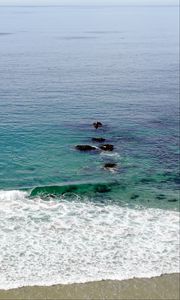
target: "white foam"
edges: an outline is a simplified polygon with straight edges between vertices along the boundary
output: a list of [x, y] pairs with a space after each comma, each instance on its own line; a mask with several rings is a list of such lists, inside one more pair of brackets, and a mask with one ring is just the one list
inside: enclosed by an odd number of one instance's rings
[[118, 158], [120, 157], [120, 154], [116, 152], [107, 152], [103, 151], [99, 154], [102, 156], [104, 156]]
[[38, 198], [31, 200], [27, 198], [27, 193], [16, 191], [6, 192], [0, 191], [0, 198], [0, 283], [0, 288], [5, 289], [28, 285], [47, 285], [61, 283], [81, 282], [105, 279], [125, 279], [135, 277], [149, 277], [159, 275], [163, 273], [179, 272], [178, 249], [179, 212], [154, 209], [132, 209], [115, 205], [99, 206], [92, 203], [78, 202], [54, 201], [46, 202]]
[[0, 205], [4, 204], [3, 203], [4, 200], [6, 203], [6, 205], [8, 201], [12, 201], [21, 200], [25, 198], [28, 194], [27, 192], [24, 192], [16, 190], [12, 190], [8, 191], [0, 190]]

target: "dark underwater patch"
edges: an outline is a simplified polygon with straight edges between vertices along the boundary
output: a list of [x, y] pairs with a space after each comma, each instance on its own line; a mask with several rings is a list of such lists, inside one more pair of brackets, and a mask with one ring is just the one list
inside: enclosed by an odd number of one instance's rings
[[69, 193], [77, 191], [77, 187], [74, 185], [70, 186], [67, 188], [67, 193]]
[[28, 167], [27, 170], [30, 171], [35, 171], [35, 168], [33, 167]]
[[176, 177], [176, 175], [173, 179], [174, 183], [179, 184], [180, 184], [180, 177]]
[[140, 197], [139, 196], [138, 194], [134, 194], [132, 195], [131, 195], [130, 199], [134, 200]]
[[174, 183], [179, 185], [180, 183], [180, 173], [165, 172], [163, 173], [164, 177], [168, 180], [166, 181], [174, 182]]
[[143, 178], [142, 180], [141, 178], [141, 183], [145, 183], [146, 184], [151, 183], [156, 181], [152, 178]]
[[177, 172], [177, 174], [170, 172], [163, 172], [165, 173], [150, 175], [150, 176], [146, 178], [143, 178], [139, 181], [144, 184], [155, 183], [173, 183], [177, 185], [179, 185], [180, 183], [180, 176]]
[[179, 200], [177, 199], [169, 199], [168, 202], [177, 202]]
[[106, 139], [101, 137], [95, 137], [91, 139], [93, 142], [101, 143], [106, 141]]
[[111, 191], [111, 188], [107, 185], [100, 185], [102, 184], [98, 185], [95, 189], [95, 192], [102, 193], [106, 193]]

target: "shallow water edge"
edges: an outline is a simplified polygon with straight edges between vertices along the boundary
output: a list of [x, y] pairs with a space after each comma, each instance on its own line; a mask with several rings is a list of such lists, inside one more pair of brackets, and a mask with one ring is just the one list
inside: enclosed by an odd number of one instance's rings
[[0, 290], [0, 299], [25, 299], [71, 299], [134, 299], [157, 299], [179, 299], [179, 281], [180, 273], [173, 273], [151, 278], [135, 278], [127, 280], [120, 281], [112, 280], [105, 280], [100, 281], [76, 284], [59, 285], [49, 286], [50, 287], [44, 286], [25, 287], [4, 291], [6, 290]]

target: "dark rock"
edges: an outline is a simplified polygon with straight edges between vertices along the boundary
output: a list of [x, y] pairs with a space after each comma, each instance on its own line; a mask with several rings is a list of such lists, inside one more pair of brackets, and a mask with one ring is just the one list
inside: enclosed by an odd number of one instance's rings
[[104, 166], [105, 170], [106, 169], [116, 168], [117, 166], [117, 164], [115, 163], [106, 163]]
[[88, 151], [97, 150], [97, 148], [93, 146], [87, 145], [77, 145], [75, 148], [80, 151]]
[[93, 123], [94, 128], [97, 128], [95, 129], [102, 127], [103, 126], [101, 122], [98, 121]]
[[134, 194], [129, 198], [133, 200], [134, 200], [138, 198], [140, 196], [136, 194]]
[[109, 144], [103, 144], [105, 145], [101, 145], [100, 148], [101, 150], [108, 151], [113, 151], [114, 147], [113, 145]]
[[92, 138], [93, 143], [94, 142], [97, 142], [102, 143], [100, 142], [105, 142], [107, 140], [104, 138], [98, 137], [96, 138]]

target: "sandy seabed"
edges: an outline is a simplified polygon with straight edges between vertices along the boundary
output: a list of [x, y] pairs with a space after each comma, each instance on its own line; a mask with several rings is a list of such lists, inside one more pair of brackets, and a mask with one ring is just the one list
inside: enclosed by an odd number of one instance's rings
[[7, 290], [0, 290], [0, 299], [6, 300], [9, 299], [17, 300], [36, 299], [40, 300], [45, 299], [80, 299], [93, 299], [91, 300], [99, 299], [132, 299], [132, 300], [136, 299], [140, 300], [141, 299], [145, 300], [146, 299], [153, 300], [166, 299], [171, 300], [176, 299], [180, 299], [180, 273], [173, 274], [169, 274], [151, 278], [132, 279], [120, 281], [116, 280], [105, 280], [94, 282], [75, 284], [44, 286], [23, 287], [15, 289]]

